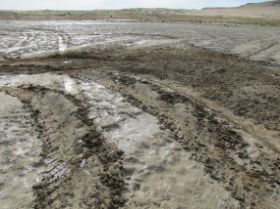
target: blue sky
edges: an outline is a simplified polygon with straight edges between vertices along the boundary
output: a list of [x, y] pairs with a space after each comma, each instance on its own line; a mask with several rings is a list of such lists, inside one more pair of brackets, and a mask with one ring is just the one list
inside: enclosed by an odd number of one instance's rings
[[192, 9], [199, 9], [205, 7], [225, 7], [238, 6], [243, 4], [257, 2], [262, 2], [266, 0], [0, 0], [0, 10], [9, 9], [31, 10], [40, 9], [74, 10], [80, 10], [103, 9], [110, 9], [133, 8], [169, 8]]

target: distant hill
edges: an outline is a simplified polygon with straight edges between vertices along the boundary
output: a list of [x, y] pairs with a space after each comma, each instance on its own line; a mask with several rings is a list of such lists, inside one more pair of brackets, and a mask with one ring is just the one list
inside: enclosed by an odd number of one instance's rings
[[0, 11], [0, 20], [100, 20], [113, 21], [118, 20], [152, 22], [183, 22], [185, 21], [199, 23], [211, 23], [236, 24], [252, 24], [261, 25], [280, 26], [280, 0], [261, 3], [247, 4], [239, 7], [229, 8], [207, 8], [200, 10], [169, 9], [162, 8], [154, 9], [141, 8], [135, 9], [111, 10], [65, 11], [42, 10], [42, 11]]
[[279, 8], [280, 4], [280, 0], [275, 0], [277, 1], [271, 1], [260, 3], [249, 3], [245, 5], [241, 6], [242, 7], [265, 7], [278, 6]]
[[228, 16], [258, 18], [279, 19], [280, 19], [280, 0], [275, 0], [277, 1], [272, 1], [260, 3], [250, 3], [239, 7], [231, 8], [209, 8], [201, 9], [203, 10], [196, 12], [200, 15], [208, 15], [215, 16], [217, 15]]

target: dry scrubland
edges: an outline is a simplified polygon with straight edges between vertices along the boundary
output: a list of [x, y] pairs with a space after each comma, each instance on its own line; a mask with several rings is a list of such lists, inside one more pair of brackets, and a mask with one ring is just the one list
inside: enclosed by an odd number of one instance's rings
[[[158, 209], [279, 209], [280, 195], [280, 43], [278, 38], [280, 34], [276, 11], [272, 18], [262, 18], [266, 11], [258, 8], [267, 8], [271, 11], [279, 6], [266, 3], [231, 9], [231, 17], [211, 16], [215, 10], [189, 11], [141, 10], [79, 12], [3, 12], [0, 23], [0, 205], [1, 209]], [[256, 12], [244, 17], [233, 17], [245, 9]], [[54, 19], [57, 21], [10, 21], [16, 19]], [[114, 21], [99, 21], [79, 20], [84, 19], [114, 19]], [[254, 23], [251, 25], [232, 25], [232, 23]], [[201, 24], [187, 22], [184, 20], [197, 21]], [[161, 23], [174, 20], [183, 22]], [[207, 24], [216, 21], [224, 24]], [[73, 19], [81, 21], [65, 21], [65, 19]], [[259, 27], [253, 24], [269, 25]]]
[[200, 23], [212, 23], [237, 24], [252, 24], [261, 25], [280, 26], [280, 2], [277, 1], [258, 4], [250, 4], [236, 8], [206, 8], [202, 10], [179, 10], [157, 9], [135, 9], [113, 10], [78, 11], [51, 11], [47, 10], [41, 11], [0, 11], [0, 19], [5, 20], [85, 20], [83, 19], [92, 20], [119, 20], [121, 19], [134, 21], [155, 22], [162, 22], [185, 21]]

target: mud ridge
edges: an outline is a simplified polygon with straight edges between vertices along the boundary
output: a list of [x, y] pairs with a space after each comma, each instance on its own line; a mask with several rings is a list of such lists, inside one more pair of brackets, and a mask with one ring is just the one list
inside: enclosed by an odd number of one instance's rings
[[[122, 23], [98, 23], [90, 22], [2, 22], [3, 33], [0, 54], [0, 115], [0, 150], [3, 154], [0, 179], [0, 202], [4, 209], [87, 209], [91, 208], [158, 209], [180, 208], [211, 209], [279, 209], [280, 195], [280, 96], [279, 54], [276, 45], [269, 48], [273, 34], [277, 34], [280, 29], [267, 27], [227, 27], [214, 25]], [[249, 55], [256, 51], [263, 51], [250, 59]], [[17, 207], [9, 207], [13, 203]], [[9, 189], [10, 182], [14, 184]]]
[[[117, 74], [117, 76], [111, 76], [115, 84], [111, 84], [113, 88], [125, 95], [131, 103], [152, 114], [159, 118], [163, 125], [176, 134], [176, 138], [186, 150], [192, 152], [192, 158], [197, 161], [205, 164], [205, 171], [215, 180], [222, 183], [227, 190], [230, 191], [234, 198], [241, 202], [241, 208], [264, 208], [271, 204], [267, 192], [273, 193], [277, 194], [279, 185], [280, 158], [272, 152], [262, 153], [263, 157], [253, 158], [248, 151], [252, 145], [245, 139], [243, 134], [236, 124], [233, 124], [225, 120], [222, 115], [219, 115], [214, 111], [191, 99], [181, 95], [175, 92], [171, 92], [147, 81], [137, 80], [126, 75], [124, 76]], [[183, 120], [172, 112], [162, 107], [163, 106], [171, 107], [177, 104], [186, 104], [191, 106], [191, 114], [195, 117], [195, 121], [188, 121], [188, 118], [183, 118]], [[135, 88], [137, 88], [137, 84], [149, 86], [151, 91], [155, 91], [159, 96], [151, 99], [155, 100], [151, 102], [144, 99], [143, 95], [137, 95]], [[257, 146], [261, 146], [257, 141]], [[147, 91], [146, 87], [142, 87]]]
[[117, 149], [114, 145], [107, 144], [101, 134], [96, 130], [92, 121], [87, 119], [87, 110], [78, 99], [64, 93], [58, 90], [51, 90], [43, 87], [31, 86], [25, 86], [18, 89], [11, 89], [7, 88], [6, 92], [19, 98], [32, 109], [40, 131], [40, 137], [43, 142], [43, 147], [41, 155], [41, 162], [44, 166], [45, 170], [41, 175], [41, 182], [34, 186], [34, 192], [36, 195], [36, 199], [34, 207], [38, 209], [47, 208], [57, 209], [66, 208], [118, 208], [123, 205], [125, 201], [122, 195], [124, 188], [124, 183], [121, 177], [120, 173], [122, 169], [122, 152]]

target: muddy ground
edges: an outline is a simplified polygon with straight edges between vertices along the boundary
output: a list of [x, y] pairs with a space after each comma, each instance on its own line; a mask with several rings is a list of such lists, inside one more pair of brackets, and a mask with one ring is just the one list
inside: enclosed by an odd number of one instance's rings
[[[276, 61], [264, 58], [257, 61], [241, 54], [233, 55], [223, 47], [228, 45], [220, 41], [221, 34], [237, 31], [241, 32], [226, 37], [237, 47], [248, 43], [253, 37], [253, 31], [263, 28], [254, 28], [196, 25], [176, 25], [162, 24], [100, 23], [86, 26], [76, 25], [80, 30], [79, 35], [69, 32], [75, 30], [71, 24], [60, 23], [40, 25], [33, 23], [28, 27], [18, 24], [4, 23], [7, 36], [1, 40], [3, 57], [0, 67], [0, 128], [0, 151], [1, 155], [0, 184], [0, 204], [3, 209], [48, 209], [122, 208], [211, 209], [278, 209], [280, 198], [280, 71]], [[212, 44], [201, 45], [204, 31], [208, 32]], [[135, 31], [137, 27], [142, 33], [118, 32], [125, 29]], [[176, 28], [167, 35], [168, 27]], [[99, 28], [98, 35], [89, 33]], [[260, 50], [264, 52], [267, 48], [260, 44]], [[78, 43], [74, 46], [74, 39], [84, 41]], [[277, 32], [279, 28], [266, 28]], [[195, 45], [195, 37], [201, 38]], [[275, 47], [273, 52], [280, 53]]]

